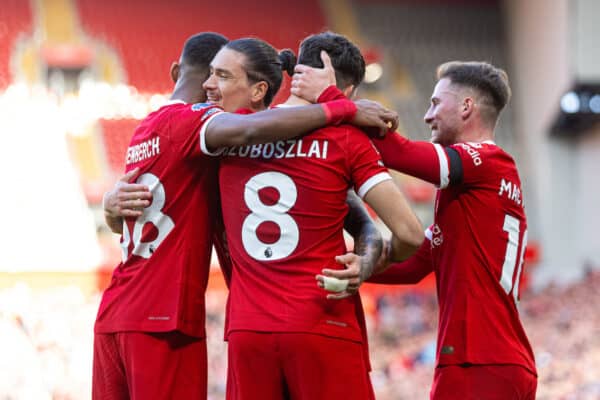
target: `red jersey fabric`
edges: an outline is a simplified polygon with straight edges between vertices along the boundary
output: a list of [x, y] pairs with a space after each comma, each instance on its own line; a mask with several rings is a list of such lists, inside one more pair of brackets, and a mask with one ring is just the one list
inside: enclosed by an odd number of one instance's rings
[[301, 138], [258, 145], [229, 148], [221, 152], [220, 181], [224, 221], [227, 228], [227, 237], [234, 266], [231, 281], [228, 314], [227, 333], [243, 330], [271, 332], [294, 332], [313, 333], [362, 342], [360, 298], [355, 296], [342, 300], [327, 300], [325, 291], [316, 285], [315, 276], [324, 268], [343, 268], [334, 261], [335, 256], [346, 252], [343, 234], [344, 218], [347, 212], [346, 197], [348, 188], [353, 186], [361, 197], [383, 180], [391, 179], [369, 139], [357, 129], [348, 125], [321, 129]]
[[217, 186], [217, 167], [216, 160], [203, 154], [200, 147], [199, 133], [203, 125], [222, 110], [216, 106], [202, 103], [188, 105], [181, 102], [173, 102], [152, 113], [144, 119], [134, 133], [126, 157], [126, 172], [140, 166], [140, 173], [135, 182], [149, 185], [153, 197], [152, 203], [138, 219], [125, 219], [122, 240], [123, 260], [115, 269], [111, 283], [104, 293], [98, 313], [95, 328], [96, 333], [131, 331], [162, 332], [176, 330], [191, 336], [205, 337], [205, 313], [204, 298], [209, 271]]
[[[426, 232], [431, 254], [419, 250], [416, 257], [392, 267], [385, 273], [392, 281], [395, 277], [406, 280], [425, 275], [432, 269], [436, 273], [438, 297], [440, 308], [437, 357], [438, 365], [471, 363], [476, 364], [518, 364], [536, 374], [533, 352], [519, 318], [517, 305], [523, 258], [527, 240], [527, 225], [520, 180], [515, 163], [511, 156], [491, 141], [479, 143], [460, 143], [449, 146], [459, 155], [462, 166], [462, 181], [451, 183], [449, 177], [452, 173], [447, 153], [440, 145], [423, 142], [415, 142], [394, 135], [388, 141], [397, 141], [406, 149], [421, 154], [421, 158], [409, 167], [411, 174], [441, 186], [436, 198], [434, 223]], [[386, 165], [405, 173], [411, 160], [398, 150], [392, 151], [388, 144], [382, 155]], [[393, 268], [410, 268], [402, 273], [394, 273]], [[385, 142], [381, 141], [375, 144], [379, 147]]]

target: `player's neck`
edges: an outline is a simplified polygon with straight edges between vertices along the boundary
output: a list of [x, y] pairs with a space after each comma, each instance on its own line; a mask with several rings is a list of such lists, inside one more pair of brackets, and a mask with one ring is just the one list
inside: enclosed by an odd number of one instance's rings
[[456, 142], [471, 142], [478, 143], [486, 141], [494, 140], [494, 131], [481, 124], [467, 124], [466, 127], [465, 125], [456, 139]]
[[183, 101], [188, 104], [193, 104], [201, 102], [206, 102], [205, 97], [197, 95], [194, 95], [194, 91], [188, 90], [184, 87], [180, 87], [175, 90], [171, 95], [170, 100], [179, 100]]
[[294, 95], [290, 95], [290, 96], [283, 105], [284, 104], [290, 106], [298, 106], [310, 104], [311, 103], [299, 97]]

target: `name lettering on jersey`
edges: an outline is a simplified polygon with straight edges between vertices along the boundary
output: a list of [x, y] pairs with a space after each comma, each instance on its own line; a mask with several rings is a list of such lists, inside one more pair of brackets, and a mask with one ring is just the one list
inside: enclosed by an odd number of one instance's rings
[[431, 248], [437, 247], [441, 245], [443, 243], [444, 239], [441, 229], [438, 224], [434, 224], [430, 229], [432, 234], [431, 241]]
[[291, 139], [293, 140], [280, 141], [269, 143], [246, 146], [234, 147], [229, 148], [224, 154], [230, 156], [270, 159], [273, 158], [279, 159], [286, 158], [309, 158], [326, 159], [328, 150], [328, 141], [315, 139], [307, 141], [302, 139]]
[[502, 178], [498, 195], [501, 196], [505, 195], [508, 199], [514, 201], [518, 205], [522, 205], [521, 191], [520, 187], [516, 184], [503, 178]]
[[160, 137], [156, 137], [146, 141], [133, 146], [128, 147], [126, 157], [126, 165], [136, 163], [142, 161], [160, 154]]
[[466, 143], [459, 143], [458, 145], [462, 147], [471, 157], [476, 167], [482, 164], [481, 154], [477, 151], [475, 147], [480, 148], [482, 147], [479, 143], [476, 147], [473, 143], [468, 144]]

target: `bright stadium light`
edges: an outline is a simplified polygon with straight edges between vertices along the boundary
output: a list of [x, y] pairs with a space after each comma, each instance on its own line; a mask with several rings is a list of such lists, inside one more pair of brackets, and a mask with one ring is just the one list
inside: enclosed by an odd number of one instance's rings
[[598, 94], [596, 94], [592, 96], [589, 102], [589, 105], [590, 111], [596, 114], [599, 114], [600, 112], [600, 95]]
[[573, 114], [579, 112], [581, 108], [581, 102], [579, 96], [574, 92], [569, 92], [562, 96], [560, 101], [560, 105], [562, 110], [566, 113]]
[[379, 63], [375, 62], [366, 66], [365, 77], [365, 83], [373, 83], [380, 79], [383, 73], [383, 69], [381, 65]]

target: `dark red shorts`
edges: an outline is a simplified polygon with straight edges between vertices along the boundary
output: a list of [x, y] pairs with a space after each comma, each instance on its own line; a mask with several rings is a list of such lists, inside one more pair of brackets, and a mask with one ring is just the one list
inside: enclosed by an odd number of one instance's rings
[[334, 399], [355, 400], [374, 399], [373, 392], [363, 354], [362, 344], [346, 340], [338, 339], [315, 334], [295, 333], [269, 333], [238, 331], [230, 334], [228, 338], [229, 345], [228, 350], [229, 369], [228, 373], [227, 400], [281, 400], [287, 398], [298, 400], [330, 400]]
[[204, 400], [207, 396], [207, 352], [205, 339], [194, 338], [177, 332], [155, 333], [133, 332], [122, 332], [107, 334], [96, 334], [94, 341], [92, 396], [93, 400], [125, 400], [190, 399]]
[[430, 400], [531, 400], [535, 400], [537, 385], [537, 377], [523, 367], [516, 365], [473, 365], [466, 367], [455, 365], [436, 367]]

